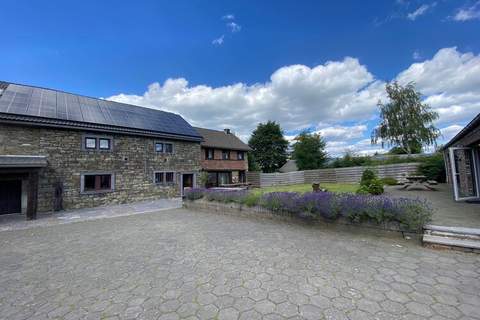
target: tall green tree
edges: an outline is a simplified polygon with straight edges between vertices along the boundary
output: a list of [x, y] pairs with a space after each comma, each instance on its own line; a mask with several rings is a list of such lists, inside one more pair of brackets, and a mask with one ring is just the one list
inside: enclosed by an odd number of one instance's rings
[[382, 147], [386, 144], [397, 147], [405, 151], [406, 154], [412, 154], [414, 146], [420, 144], [421, 146], [428, 145], [434, 145], [441, 132], [432, 124], [438, 118], [438, 114], [434, 111], [426, 104], [422, 103], [421, 97], [421, 93], [416, 90], [413, 83], [402, 86], [395, 81], [386, 85], [386, 91], [389, 98], [389, 102], [384, 104], [380, 101], [378, 105], [380, 109], [380, 115], [381, 121], [378, 127], [373, 130], [371, 140], [372, 144], [376, 144], [381, 140]]
[[324, 164], [327, 158], [327, 154], [325, 150], [326, 143], [322, 137], [318, 134], [313, 134], [306, 132], [302, 132], [295, 138], [295, 142], [293, 146], [293, 157], [299, 170], [308, 170], [321, 168]]
[[287, 160], [287, 155], [288, 141], [284, 138], [282, 129], [281, 129], [280, 125], [273, 121], [269, 121], [266, 123], [260, 123], [253, 132], [248, 144], [252, 149], [251, 154], [253, 155], [253, 159], [263, 172], [274, 172], [282, 166], [284, 165]]

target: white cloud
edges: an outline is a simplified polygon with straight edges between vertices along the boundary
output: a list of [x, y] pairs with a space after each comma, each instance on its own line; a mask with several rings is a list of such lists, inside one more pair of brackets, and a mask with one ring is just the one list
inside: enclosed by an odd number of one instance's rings
[[428, 4], [424, 4], [419, 7], [414, 11], [410, 13], [407, 14], [407, 18], [412, 21], [414, 21], [419, 17], [425, 14], [432, 8], [436, 6], [436, 2], [432, 2], [434, 3], [427, 5]]
[[213, 40], [212, 39], [212, 44], [215, 45], [217, 45], [218, 46], [223, 44], [224, 42], [224, 35], [220, 36], [220, 37]]
[[344, 126], [340, 126], [336, 125], [338, 126], [334, 126], [323, 128], [317, 131], [321, 136], [330, 141], [342, 141], [362, 138], [367, 130], [367, 125]]
[[422, 58], [421, 53], [417, 50], [415, 50], [412, 55], [412, 58], [415, 60], [421, 60]]
[[440, 49], [432, 59], [417, 63], [412, 64], [409, 68], [399, 74], [397, 80], [401, 83], [415, 82], [416, 88], [426, 96], [425, 102], [427, 103], [439, 113], [440, 117], [439, 123], [446, 123], [454, 121], [467, 121], [480, 112], [480, 56], [472, 53], [460, 53], [455, 47]]
[[466, 7], [458, 9], [453, 17], [451, 17], [453, 20], [463, 22], [471, 20], [480, 19], [480, 1], [478, 1], [469, 7]]
[[[341, 153], [346, 149], [369, 152], [381, 151], [380, 146], [370, 146], [367, 142], [370, 133], [368, 128], [376, 124], [378, 111], [377, 104], [379, 99], [385, 101], [384, 82], [376, 78], [355, 58], [348, 57], [338, 61], [331, 61], [312, 67], [301, 65], [291, 65], [280, 68], [273, 72], [268, 81], [250, 85], [239, 83], [216, 87], [205, 85], [191, 86], [185, 78], [166, 79], [162, 84], [157, 82], [150, 85], [145, 93], [141, 95], [119, 94], [108, 99], [179, 113], [194, 125], [218, 129], [229, 127], [246, 141], [258, 123], [273, 120], [279, 122], [286, 132], [297, 132], [302, 129], [313, 128], [324, 136], [329, 144], [330, 150]], [[401, 83], [415, 82], [418, 90], [425, 94], [425, 101], [440, 114], [438, 126], [448, 133], [455, 127], [445, 130], [454, 125], [460, 126], [465, 124], [480, 112], [480, 56], [472, 53], [461, 53], [455, 48], [445, 48], [438, 51], [431, 59], [413, 64], [394, 78]]]
[[232, 21], [232, 22], [227, 23], [226, 25], [230, 30], [231, 32], [236, 33], [234, 32], [239, 32], [241, 30], [241, 26], [238, 24]]
[[463, 126], [456, 124], [455, 124], [440, 129], [442, 136], [442, 140], [444, 140], [446, 142], [452, 139], [463, 127]]
[[241, 135], [248, 135], [260, 121], [277, 120], [285, 130], [296, 130], [309, 127], [320, 119], [325, 122], [337, 122], [343, 119], [370, 119], [376, 109], [376, 103], [383, 95], [383, 84], [375, 79], [357, 59], [347, 58], [341, 61], [329, 62], [312, 68], [302, 65], [294, 65], [280, 68], [273, 73], [268, 82], [249, 85], [240, 83], [219, 87], [212, 87], [204, 85], [190, 86], [185, 78], [167, 79], [163, 84], [157, 83], [151, 84], [142, 96], [121, 94], [109, 98], [113, 100], [176, 112], [181, 114], [193, 124], [216, 128], [230, 127]]
[[221, 19], [226, 20], [233, 20], [235, 19], [235, 15], [233, 14], [227, 14], [221, 17], [223, 18]]

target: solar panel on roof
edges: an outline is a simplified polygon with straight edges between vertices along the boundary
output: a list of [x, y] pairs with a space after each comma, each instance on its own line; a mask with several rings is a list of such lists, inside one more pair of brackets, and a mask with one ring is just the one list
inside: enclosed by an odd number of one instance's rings
[[200, 138], [198, 134], [181, 116], [158, 110], [145, 108], [109, 101], [80, 96], [53, 90], [13, 84], [8, 84], [0, 97], [0, 113], [9, 113], [13, 114], [89, 123], [122, 127], [188, 136]]

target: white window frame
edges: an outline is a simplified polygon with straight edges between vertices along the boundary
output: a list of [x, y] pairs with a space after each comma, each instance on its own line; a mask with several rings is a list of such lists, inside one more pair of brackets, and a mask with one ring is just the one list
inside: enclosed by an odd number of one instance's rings
[[[479, 187], [480, 189], [479, 175], [477, 166], [477, 162], [479, 158], [479, 156], [476, 149], [471, 147], [449, 147], [450, 164], [450, 168], [453, 186], [454, 194], [454, 198], [456, 201], [460, 201], [472, 199], [478, 199], [480, 196], [480, 192]], [[454, 151], [457, 150], [469, 150], [472, 152], [473, 162], [473, 172], [475, 183], [475, 188], [476, 194], [473, 196], [464, 197], [460, 197], [459, 191], [459, 187], [457, 181], [456, 176], [458, 173], [455, 166], [455, 158]]]

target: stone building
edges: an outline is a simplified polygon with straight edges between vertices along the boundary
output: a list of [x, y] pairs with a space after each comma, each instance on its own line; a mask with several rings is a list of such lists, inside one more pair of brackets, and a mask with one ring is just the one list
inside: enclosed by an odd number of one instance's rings
[[247, 182], [246, 173], [248, 170], [248, 164], [247, 153], [252, 149], [244, 143], [228, 129], [220, 131], [202, 128], [195, 128], [203, 138], [201, 145], [201, 166], [203, 171], [207, 172], [207, 187], [219, 187], [223, 186], [243, 184]]
[[480, 201], [480, 113], [473, 120], [444, 146], [444, 153], [447, 176], [447, 181], [453, 185], [454, 195], [455, 200]]
[[0, 82], [0, 214], [22, 212], [27, 214], [27, 218], [35, 218], [36, 211], [46, 211], [97, 206], [107, 204], [123, 203], [146, 199], [180, 196], [184, 187], [195, 186], [196, 176], [200, 169], [200, 146], [201, 136], [180, 116], [176, 114], [36, 87]]

